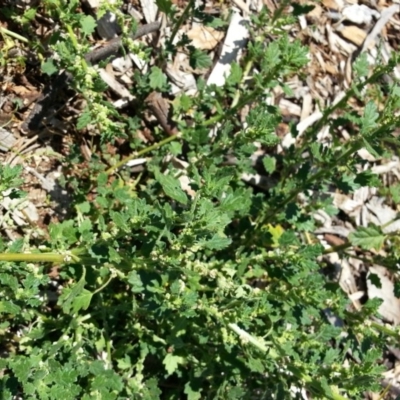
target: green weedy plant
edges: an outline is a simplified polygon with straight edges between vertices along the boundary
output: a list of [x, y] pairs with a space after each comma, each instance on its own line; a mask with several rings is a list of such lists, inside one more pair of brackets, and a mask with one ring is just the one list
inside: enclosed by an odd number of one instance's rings
[[[243, 65], [234, 65], [224, 88], [208, 87], [199, 79], [197, 97], [181, 96], [174, 101], [174, 118], [181, 134], [163, 139], [161, 128], [157, 133], [160, 141], [147, 148], [135, 141], [135, 156], [111, 160], [111, 168], [95, 157], [80, 175], [65, 175], [64, 184], [74, 190], [69, 218], [49, 228], [49, 238], [38, 243], [22, 238], [11, 243], [0, 241], [0, 331], [3, 357], [0, 361], [2, 398], [9, 399], [19, 395], [27, 399], [180, 399], [271, 399], [301, 398], [301, 389], [315, 398], [360, 398], [365, 390], [379, 391], [380, 358], [387, 341], [399, 339], [397, 333], [369, 322], [379, 303], [369, 301], [361, 311], [349, 312], [349, 302], [336, 283], [321, 273], [323, 246], [308, 240], [317, 224], [312, 215], [320, 208], [332, 215], [336, 213], [327, 194], [330, 187], [350, 191], [361, 185], [381, 185], [374, 175], [357, 172], [357, 150], [366, 146], [373, 154], [390, 155], [391, 131], [400, 124], [392, 110], [398, 109], [399, 91], [395, 83], [389, 89], [386, 111], [379, 112], [372, 97], [359, 116], [347, 106], [349, 97], [359, 97], [363, 87], [369, 85], [382, 94], [378, 81], [398, 63], [395, 58], [369, 75], [365, 57], [360, 57], [356, 65], [357, 76], [345, 99], [325, 111], [321, 122], [307, 131], [300, 146], [287, 149], [283, 156], [273, 151], [279, 140], [275, 133], [281, 118], [278, 108], [265, 105], [269, 89], [279, 85], [287, 91], [286, 80], [306, 67], [308, 50], [297, 41], [291, 42], [281, 27], [291, 21], [281, 9], [276, 15], [260, 14], [253, 22], [253, 33]], [[242, 172], [255, 172], [249, 158], [257, 140], [269, 151], [263, 165], [275, 184], [263, 193], [241, 181]], [[0, 196], [21, 196], [18, 168], [0, 166]], [[100, 124], [104, 140], [113, 137], [115, 125], [128, 130], [130, 125], [106, 104], [112, 124], [107, 127], [89, 110], [84, 116], [93, 124]], [[164, 163], [165, 155], [184, 156], [190, 162], [186, 172], [191, 181], [192, 197], [183, 190], [178, 179], [182, 171]], [[343, 121], [352, 121], [356, 135], [347, 143], [340, 143], [334, 134], [339, 125], [332, 112], [341, 111]], [[129, 170], [122, 168], [130, 158], [151, 154], [146, 171], [132, 183]], [[60, 17], [67, 27], [79, 19], [70, 4], [67, 13], [60, 3], [45, 1], [43, 7], [51, 7], [52, 18]], [[57, 44], [62, 63], [68, 64], [64, 55], [73, 50], [75, 31], [67, 28], [68, 36]], [[329, 148], [315, 142], [316, 133], [324, 123], [331, 127], [333, 142]], [[47, 272], [51, 264], [58, 265], [62, 288], [55, 296]], [[352, 237], [354, 244], [375, 247], [377, 234], [362, 233]], [[151, 89], [151, 71], [138, 85], [141, 95]], [[244, 127], [238, 120], [237, 114], [248, 104], [251, 108]], [[327, 311], [345, 321], [343, 327], [332, 326], [327, 317]], [[84, 88], [86, 83], [77, 70], [75, 88]], [[72, 149], [69, 159], [72, 164], [83, 160]], [[237, 159], [235, 166], [225, 163], [227, 153]], [[303, 192], [307, 200], [299, 203], [296, 196]], [[217, 135], [210, 139], [209, 130], [217, 127]], [[87, 197], [89, 191], [96, 194], [90, 202]]]

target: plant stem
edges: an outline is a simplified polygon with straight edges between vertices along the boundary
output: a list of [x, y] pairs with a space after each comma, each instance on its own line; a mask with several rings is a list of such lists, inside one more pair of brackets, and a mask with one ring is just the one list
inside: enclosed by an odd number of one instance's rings
[[135, 153], [130, 156], [125, 158], [104, 172], [109, 175], [114, 174], [114, 170], [115, 171], [130, 161], [147, 153], [157, 149], [170, 142], [180, 137], [181, 136], [179, 133], [168, 137], [157, 143]]
[[194, 4], [194, 0], [190, 0], [187, 5], [185, 9], [179, 19], [175, 25], [172, 33], [170, 38], [169, 39], [169, 43], [172, 44], [174, 39], [180, 28], [184, 22], [188, 17], [188, 15], [190, 11], [193, 7], [195, 3]]
[[25, 43], [29, 43], [29, 40], [26, 38], [14, 32], [2, 27], [0, 27], [0, 32], [16, 39]]
[[101, 286], [94, 291], [93, 294], [93, 295], [100, 292], [111, 282], [114, 277], [112, 274], [107, 281]]
[[66, 255], [61, 254], [57, 253], [2, 253], [0, 256], [0, 261], [17, 262], [43, 262], [62, 263], [66, 263]]
[[[317, 181], [322, 181], [325, 177], [325, 175], [329, 175], [331, 170], [329, 166], [325, 166], [317, 172], [309, 177], [303, 185], [293, 190], [286, 198], [286, 199], [270, 210], [270, 212], [264, 217], [260, 215], [260, 219], [256, 224], [263, 224], [269, 220], [270, 216], [275, 214], [292, 201], [298, 196], [298, 194], [305, 190], [308, 186]], [[356, 152], [361, 145], [358, 141], [352, 144], [344, 153], [335, 160], [335, 165], [340, 165], [340, 161], [349, 157]]]
[[353, 244], [349, 242], [347, 242], [340, 245], [336, 246], [334, 246], [324, 250], [323, 253], [324, 255], [336, 252], [339, 252], [344, 250], [353, 246]]

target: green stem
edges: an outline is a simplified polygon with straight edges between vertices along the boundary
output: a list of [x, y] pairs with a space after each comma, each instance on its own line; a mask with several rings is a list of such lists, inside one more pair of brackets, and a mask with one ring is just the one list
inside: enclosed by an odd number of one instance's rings
[[[228, 323], [228, 327], [232, 330], [239, 335], [243, 342], [247, 342], [253, 345], [273, 359], [277, 360], [279, 357], [278, 353], [275, 349], [271, 347], [267, 347], [265, 343], [261, 342], [260, 340], [239, 327], [236, 323]], [[317, 389], [318, 392], [320, 392], [319, 388], [315, 387], [313, 379], [308, 375], [299, 369], [295, 367], [288, 365], [287, 368], [291, 372], [296, 376], [308, 386], [313, 389]], [[332, 392], [332, 396], [328, 396], [334, 400], [347, 400], [347, 399], [334, 391], [334, 388], [331, 388]]]
[[360, 92], [367, 85], [376, 82], [379, 78], [390, 70], [390, 66], [385, 66], [380, 68], [376, 71], [368, 78], [364, 81], [359, 83], [352, 87], [348, 90], [343, 98], [335, 104], [331, 106], [326, 108], [324, 112], [322, 117], [309, 132], [309, 134], [305, 133], [304, 136], [303, 145], [296, 150], [297, 155], [301, 155], [308, 149], [310, 141], [306, 139], [312, 139], [312, 135], [321, 130], [327, 123], [330, 116], [337, 110], [345, 110], [347, 102], [351, 97], [355, 96], [357, 91]]
[[390, 328], [388, 328], [373, 321], [369, 323], [372, 325], [370, 326], [381, 332], [396, 339], [397, 340], [399, 340], [400, 337], [399, 332], [397, 332]]
[[64, 263], [68, 262], [66, 259], [67, 255], [56, 253], [2, 253], [0, 256], [0, 261], [19, 262], [45, 262], [60, 263]]
[[168, 143], [173, 141], [180, 137], [180, 134], [176, 134], [168, 137], [159, 142], [140, 151], [135, 153], [130, 156], [125, 158], [105, 171], [105, 173], [109, 175], [113, 174], [116, 170], [120, 168], [124, 165], [130, 161], [147, 153], [157, 149]]
[[194, 0], [190, 0], [187, 5], [184, 11], [175, 25], [172, 33], [170, 38], [169, 39], [169, 43], [172, 44], [174, 39], [185, 20], [188, 18], [188, 15], [190, 11], [194, 6], [195, 3]]
[[87, 249], [83, 248], [78, 248], [71, 250], [62, 252], [54, 252], [32, 253], [0, 253], [0, 261], [13, 262], [47, 262], [60, 264], [75, 263], [80, 263], [84, 264], [89, 265], [93, 264], [96, 260], [91, 257], [86, 257], [87, 253]]
[[[249, 79], [248, 75], [250, 71], [253, 66], [253, 60], [251, 60], [247, 62], [243, 72], [243, 76], [240, 87], [243, 88], [245, 87], [246, 80]], [[240, 89], [237, 89], [235, 95], [235, 96], [232, 102], [231, 107], [232, 108], [236, 107], [240, 99], [240, 93], [241, 93]]]
[[388, 72], [388, 67], [382, 67], [376, 71], [368, 78], [364, 82], [360, 82], [353, 87], [348, 90], [343, 98], [338, 102], [330, 107], [326, 108], [321, 119], [318, 122], [312, 131], [317, 133], [325, 125], [329, 117], [332, 113], [338, 109], [345, 110], [345, 106], [349, 99], [356, 94], [356, 91], [361, 91], [367, 85], [375, 82], [383, 75]]
[[14, 32], [2, 27], [0, 27], [0, 32], [16, 39], [25, 43], [29, 43], [29, 40], [22, 36]]
[[268, 354], [268, 356], [272, 357], [274, 359], [278, 359], [278, 354], [272, 347], [268, 347], [257, 338], [250, 334], [246, 331], [240, 328], [237, 324], [233, 323], [228, 323], [228, 327], [236, 333], [241, 338], [243, 342], [248, 342], [262, 351]]
[[336, 252], [340, 252], [349, 248], [353, 246], [352, 243], [348, 242], [346, 242], [346, 243], [328, 248], [329, 249], [325, 249], [323, 253], [324, 255]]
[[94, 291], [93, 294], [94, 295], [102, 291], [112, 280], [114, 278], [112, 274], [109, 279], [101, 286]]
[[[264, 217], [260, 216], [260, 220], [256, 223], [261, 225], [268, 221], [271, 215], [275, 214], [292, 201], [297, 197], [299, 193], [303, 192], [306, 188], [314, 182], [323, 180], [327, 174], [331, 174], [331, 166], [324, 166], [317, 172], [313, 175], [309, 177], [303, 185], [293, 190], [292, 191], [285, 200], [280, 203], [275, 207]], [[340, 165], [340, 160], [349, 158], [360, 146], [360, 143], [357, 141], [347, 150], [340, 156], [335, 161], [335, 165]]]
[[71, 40], [76, 51], [77, 49], [78, 51], [78, 42], [75, 33], [73, 31], [72, 27], [68, 24], [66, 24], [66, 27], [69, 34]]

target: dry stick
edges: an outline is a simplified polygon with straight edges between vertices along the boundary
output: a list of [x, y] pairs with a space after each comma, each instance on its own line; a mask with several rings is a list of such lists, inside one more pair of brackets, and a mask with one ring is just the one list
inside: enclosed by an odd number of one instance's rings
[[[38, 129], [47, 112], [47, 110], [55, 100], [62, 89], [66, 88], [73, 78], [71, 74], [65, 71], [62, 71], [53, 82], [47, 85], [31, 112], [25, 121], [21, 126], [22, 129], [29, 131]], [[123, 46], [123, 39], [119, 37], [109, 41], [103, 47], [91, 51], [84, 56], [85, 61], [90, 64], [94, 64], [100, 61], [117, 54]], [[130, 39], [134, 40], [153, 32], [157, 31], [160, 28], [161, 22], [153, 22], [142, 26], [137, 29], [136, 33], [129, 36]]]
[[[109, 57], [117, 54], [122, 47], [123, 43], [122, 39], [119, 37], [109, 41], [105, 45], [98, 49], [93, 50], [84, 56], [86, 63], [94, 64]], [[133, 40], [137, 39], [148, 34], [152, 33], [156, 31], [160, 28], [161, 22], [153, 22], [137, 28], [136, 34], [129, 35], [129, 38]]]

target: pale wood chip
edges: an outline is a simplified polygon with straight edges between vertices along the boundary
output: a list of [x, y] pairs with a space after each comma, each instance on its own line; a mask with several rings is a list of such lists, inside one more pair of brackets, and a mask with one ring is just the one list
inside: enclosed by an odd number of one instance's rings
[[247, 24], [248, 20], [240, 16], [239, 12], [234, 9], [233, 13], [223, 46], [220, 58], [213, 69], [207, 81], [207, 85], [214, 84], [221, 86], [225, 83], [226, 76], [230, 73], [232, 61], [233, 62], [237, 61], [246, 45], [249, 36], [249, 32], [247, 28]]
[[369, 48], [373, 43], [386, 24], [392, 17], [395, 13], [399, 11], [399, 6], [397, 5], [393, 5], [381, 11], [381, 16], [371, 31], [366, 38], [363, 44], [361, 51], [362, 52]]
[[334, 64], [328, 61], [324, 64], [326, 72], [331, 75], [337, 75], [339, 73], [337, 64]]
[[335, 53], [339, 53], [339, 50], [336, 44], [336, 41], [337, 35], [334, 34], [332, 27], [329, 23], [327, 26], [326, 24], [326, 29], [328, 41], [329, 46], [331, 51]]
[[133, 100], [134, 97], [126, 87], [117, 81], [117, 80], [114, 76], [109, 73], [104, 69], [100, 68], [98, 71], [101, 78], [110, 88], [111, 89], [122, 98], [129, 100]]
[[184, 92], [189, 95], [194, 95], [197, 91], [197, 85], [196, 80], [194, 76], [191, 72], [184, 72], [178, 69], [173, 66], [167, 66], [166, 71], [167, 76], [170, 78], [173, 83], [172, 94], [176, 94], [182, 92]]
[[14, 146], [17, 140], [13, 134], [9, 131], [7, 129], [3, 128], [0, 127], [0, 150], [3, 151], [7, 151]]
[[346, 39], [358, 46], [361, 46], [365, 39], [367, 35], [367, 34], [364, 30], [359, 28], [356, 26], [345, 26], [341, 25], [341, 26], [337, 28], [337, 31]]
[[344, 6], [345, 4], [343, 0], [323, 0], [322, 3], [327, 9], [336, 10], [341, 10]]
[[310, 93], [306, 93], [303, 97], [303, 103], [300, 116], [300, 121], [302, 121], [312, 113], [312, 109], [313, 99]]
[[93, 9], [97, 9], [101, 4], [101, 0], [85, 0], [85, 2], [89, 7]]
[[157, 3], [153, 0], [140, 0], [140, 3], [142, 7], [143, 13], [147, 23], [154, 22], [156, 19], [158, 11]]
[[306, 18], [304, 15], [300, 15], [302, 16], [299, 16], [299, 23], [302, 30], [305, 30], [307, 27], [308, 26]]
[[124, 57], [119, 57], [113, 60], [112, 63], [111, 63], [114, 69], [121, 73], [125, 73], [133, 67], [133, 62], [130, 56], [128, 55]]
[[321, 53], [318, 51], [317, 50], [314, 54], [316, 59], [317, 59], [321, 67], [323, 72], [326, 72], [327, 68], [326, 64]]
[[360, 4], [354, 4], [344, 7], [341, 13], [345, 19], [359, 25], [365, 24], [366, 25], [370, 25], [375, 17], [376, 20], [380, 17], [380, 13], [370, 8], [364, 4], [358, 5]]
[[347, 56], [351, 55], [356, 51], [357, 47], [353, 44], [343, 39], [338, 35], [335, 32], [331, 31], [330, 34], [330, 43], [332, 47], [332, 51], [337, 52], [338, 52]]
[[312, 4], [314, 7], [314, 9], [307, 14], [307, 18], [308, 17], [315, 21], [315, 22], [320, 21], [323, 15], [323, 8], [318, 4]]
[[301, 107], [298, 105], [286, 99], [282, 99], [279, 104], [279, 107], [283, 115], [291, 115], [300, 116], [301, 114]]
[[296, 140], [299, 140], [307, 128], [311, 126], [320, 119], [321, 119], [323, 114], [321, 112], [317, 111], [312, 114], [299, 123], [296, 127], [298, 134], [297, 138], [293, 137], [290, 132], [286, 134], [281, 143], [283, 148], [287, 148], [296, 143]]

